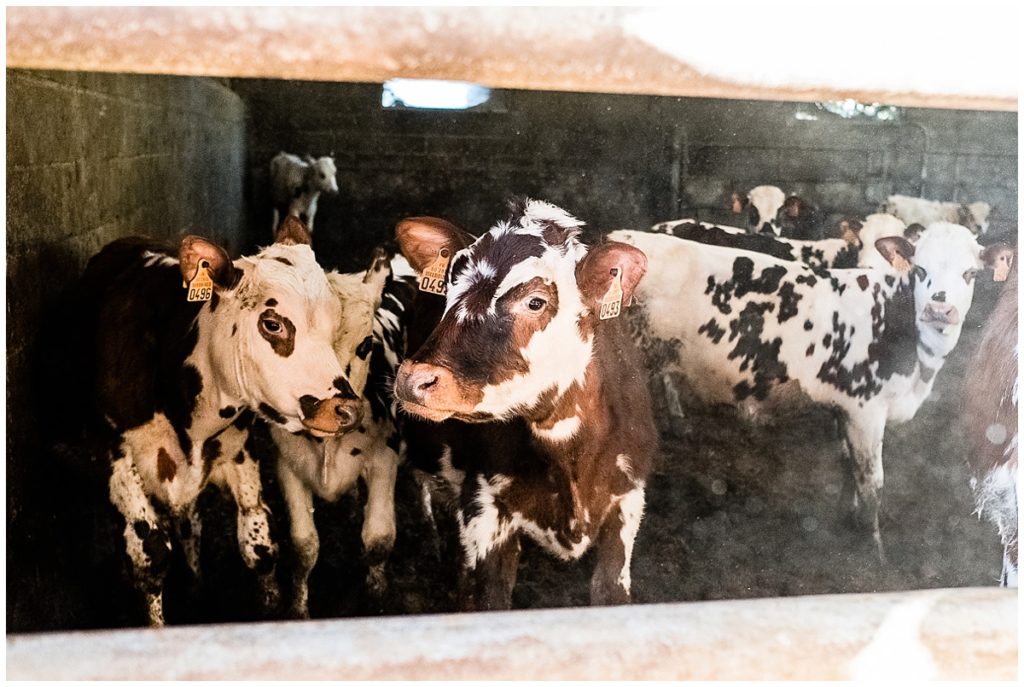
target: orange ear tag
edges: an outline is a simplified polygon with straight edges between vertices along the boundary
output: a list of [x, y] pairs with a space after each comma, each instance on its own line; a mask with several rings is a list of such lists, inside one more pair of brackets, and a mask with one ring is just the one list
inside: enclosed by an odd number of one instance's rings
[[621, 303], [623, 294], [621, 284], [621, 268], [612, 268], [613, 276], [612, 281], [601, 302], [599, 317], [602, 320], [614, 318], [620, 315], [621, 307]]
[[209, 263], [202, 259], [194, 277], [187, 284], [187, 301], [192, 302], [200, 302], [209, 301], [212, 296], [214, 283], [209, 273]]
[[912, 264], [903, 256], [897, 253], [893, 257], [891, 263], [894, 269], [901, 274], [908, 274], [912, 268]]
[[433, 263], [424, 269], [420, 277], [419, 288], [422, 291], [439, 295], [445, 295], [447, 290], [445, 279], [450, 256], [450, 251], [446, 248], [442, 248], [439, 252], [437, 257]]
[[998, 259], [993, 269], [993, 281], [998, 282], [1006, 281], [1009, 275], [1011, 264], [1010, 258], [1003, 256]]

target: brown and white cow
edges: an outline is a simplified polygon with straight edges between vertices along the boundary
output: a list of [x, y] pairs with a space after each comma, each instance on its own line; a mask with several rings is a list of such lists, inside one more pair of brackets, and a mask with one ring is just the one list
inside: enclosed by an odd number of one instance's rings
[[971, 482], [975, 492], [978, 513], [983, 514], [996, 525], [1004, 547], [1001, 586], [1017, 587], [1018, 581], [1018, 392], [1018, 267], [1014, 256], [1010, 260], [1009, 278], [1004, 286], [995, 309], [986, 324], [983, 335], [966, 375], [964, 394], [963, 432], [968, 441], [968, 461], [973, 473]]
[[[197, 236], [185, 237], [176, 251], [143, 237], [113, 241], [90, 260], [80, 285], [84, 323], [91, 349], [83, 352], [94, 376], [95, 428], [110, 455], [109, 498], [125, 520], [124, 538], [136, 585], [146, 598], [149, 624], [158, 626], [164, 623], [162, 591], [171, 551], [171, 531], [174, 527], [192, 571], [198, 576], [200, 521], [195, 508], [199, 494], [209, 482], [229, 489], [238, 507], [238, 539], [244, 562], [259, 574], [265, 606], [277, 604], [278, 592], [274, 574], [276, 553], [262, 496], [258, 465], [244, 444], [254, 412], [285, 428], [327, 438], [358, 425], [363, 409], [350, 390], [332, 345], [342, 316], [340, 302], [308, 244], [309, 234], [296, 218], [283, 222], [275, 243], [255, 256], [231, 261], [224, 249]], [[192, 292], [204, 269], [212, 281], [207, 301], [187, 302], [183, 278]]]
[[414, 464], [430, 463], [459, 490], [458, 523], [463, 557], [460, 602], [466, 610], [510, 608], [523, 534], [562, 560], [577, 559], [593, 545], [598, 549], [590, 600], [597, 605], [629, 601], [631, 553], [644, 508], [644, 488], [657, 444], [646, 381], [634, 346], [616, 308], [625, 307], [646, 268], [646, 256], [637, 249], [613, 241], [589, 249], [577, 239], [582, 223], [560, 208], [537, 200], [513, 202], [512, 215], [476, 239], [442, 220], [419, 218], [402, 220], [395, 233], [409, 262], [428, 279], [438, 258], [451, 260], [441, 273], [448, 286], [443, 315], [421, 347], [402, 363], [394, 386], [404, 411], [437, 423], [431, 432], [408, 431], [409, 455]]

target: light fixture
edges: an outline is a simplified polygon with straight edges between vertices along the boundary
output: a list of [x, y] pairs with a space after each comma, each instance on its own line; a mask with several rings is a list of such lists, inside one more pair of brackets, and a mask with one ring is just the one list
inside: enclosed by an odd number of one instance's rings
[[487, 102], [491, 95], [491, 89], [478, 84], [460, 81], [417, 79], [392, 79], [384, 82], [381, 103], [384, 108], [401, 108], [459, 110], [471, 109]]

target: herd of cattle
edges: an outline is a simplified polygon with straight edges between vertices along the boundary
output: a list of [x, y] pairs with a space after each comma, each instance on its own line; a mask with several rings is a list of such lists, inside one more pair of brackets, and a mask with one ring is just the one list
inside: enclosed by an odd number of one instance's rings
[[[669, 393], [680, 378], [703, 403], [729, 403], [754, 416], [809, 402], [830, 408], [845, 437], [850, 467], [843, 505], [853, 508], [885, 561], [878, 521], [885, 427], [913, 419], [959, 338], [978, 274], [1008, 282], [986, 332], [970, 388], [978, 506], [997, 523], [1005, 548], [1003, 584], [1016, 585], [1016, 262], [1012, 247], [977, 243], [988, 224], [985, 204], [959, 207], [893, 195], [880, 214], [843, 222], [840, 238], [823, 238], [810, 205], [773, 187], [759, 187], [733, 201], [741, 228], [681, 220], [657, 224], [649, 231], [614, 231], [598, 246], [581, 242], [581, 221], [549, 203], [521, 198], [510, 203], [510, 215], [477, 237], [442, 219], [416, 216], [397, 223], [397, 251], [378, 249], [365, 271], [347, 275], [323, 269], [310, 247], [317, 195], [337, 190], [333, 161], [279, 155], [272, 165], [275, 211], [272, 245], [236, 261], [212, 241], [189, 235], [175, 248], [142, 238], [115, 240], [90, 260], [78, 290], [81, 351], [95, 387], [91, 435], [105, 457], [110, 500], [124, 518], [124, 544], [152, 626], [163, 625], [163, 581], [176, 548], [199, 580], [202, 520], [196, 502], [208, 483], [229, 490], [237, 507], [237, 536], [242, 558], [259, 578], [264, 609], [308, 618], [308, 578], [319, 557], [313, 497], [334, 501], [362, 480], [367, 488], [362, 530], [368, 594], [380, 594], [388, 586], [385, 565], [396, 537], [395, 479], [403, 462], [424, 477], [423, 516], [452, 518], [461, 556], [457, 596], [464, 610], [509, 609], [524, 535], [563, 561], [596, 549], [590, 600], [597, 605], [629, 602], [632, 548], [645, 511], [645, 486], [660, 448], [648, 380], [661, 377]], [[278, 451], [276, 472], [287, 507], [296, 567], [283, 595], [276, 572], [278, 555], [250, 433], [257, 422], [267, 422]]]

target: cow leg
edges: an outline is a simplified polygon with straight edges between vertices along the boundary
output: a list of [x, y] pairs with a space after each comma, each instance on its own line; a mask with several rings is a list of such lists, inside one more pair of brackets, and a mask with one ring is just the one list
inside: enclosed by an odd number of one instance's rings
[[508, 610], [511, 606], [511, 598], [516, 579], [521, 549], [519, 534], [512, 524], [497, 508], [496, 499], [505, 486], [499, 481], [490, 481], [479, 475], [474, 490], [467, 479], [462, 492], [462, 504], [458, 516], [459, 534], [463, 549], [463, 565], [460, 575], [460, 605], [463, 610]]
[[147, 606], [149, 626], [162, 627], [164, 623], [162, 590], [170, 559], [171, 547], [169, 536], [144, 489], [142, 481], [129, 449], [123, 446], [125, 452], [112, 463], [112, 474], [109, 481], [110, 500], [125, 519], [124, 537], [127, 553], [132, 563], [134, 584], [144, 596]]
[[264, 609], [269, 612], [277, 608], [280, 594], [275, 572], [278, 549], [271, 536], [269, 521], [269, 510], [262, 500], [262, 488], [259, 471], [259, 465], [243, 445], [249, 433], [229, 426], [220, 436], [223, 454], [219, 464], [220, 479], [230, 491], [236, 503], [237, 511], [237, 535], [241, 555], [246, 565], [259, 575]]
[[643, 514], [646, 494], [641, 486], [628, 492], [612, 507], [600, 529], [596, 543], [597, 562], [591, 581], [591, 605], [613, 605], [630, 603], [631, 590], [631, 559], [633, 547]]
[[884, 565], [886, 561], [879, 525], [879, 511], [883, 481], [882, 444], [885, 426], [884, 419], [873, 421], [869, 418], [860, 419], [854, 416], [849, 418], [846, 424], [846, 439], [853, 467], [853, 474], [857, 500], [855, 514], [859, 524], [865, 529], [870, 529], [876, 547], [879, 560]]
[[380, 599], [386, 591], [385, 565], [394, 545], [396, 534], [395, 509], [395, 486], [399, 456], [392, 449], [384, 447], [366, 461], [363, 470], [363, 477], [367, 487], [367, 499], [364, 509], [364, 517], [361, 535], [363, 546], [363, 554], [368, 566], [367, 581], [367, 590], [372, 598]]
[[291, 537], [296, 557], [296, 566], [292, 576], [292, 595], [289, 610], [290, 618], [308, 618], [308, 578], [318, 559], [319, 541], [314, 519], [313, 494], [287, 466], [283, 460], [278, 460], [279, 481], [289, 512]]
[[176, 535], [181, 545], [186, 561], [192, 574], [192, 592], [197, 592], [202, 579], [200, 563], [201, 545], [201, 535], [202, 521], [199, 515], [197, 506], [194, 502], [187, 510], [175, 518]]

